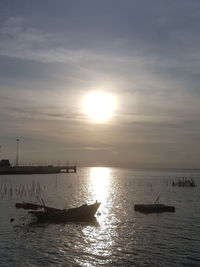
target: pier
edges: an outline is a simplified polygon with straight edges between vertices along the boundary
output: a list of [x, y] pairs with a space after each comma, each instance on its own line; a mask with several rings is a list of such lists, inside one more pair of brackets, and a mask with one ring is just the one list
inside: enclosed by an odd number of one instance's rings
[[57, 166], [51, 165], [43, 166], [45, 165], [31, 166], [18, 166], [20, 165], [15, 166], [11, 166], [9, 160], [5, 159], [4, 159], [0, 161], [0, 173], [1, 175], [6, 174], [42, 174], [61, 173], [76, 173], [77, 169], [77, 166], [75, 165]]
[[71, 166], [61, 166], [60, 168], [60, 172], [72, 173], [76, 173], [77, 169], [77, 166], [75, 165]]

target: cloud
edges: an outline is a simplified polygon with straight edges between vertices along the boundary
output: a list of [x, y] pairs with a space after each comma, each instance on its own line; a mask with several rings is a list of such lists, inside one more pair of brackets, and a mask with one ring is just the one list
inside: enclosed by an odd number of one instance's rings
[[[161, 1], [87, 1], [81, 2], [62, 1], [58, 4], [53, 1], [44, 2], [39, 4], [31, 0], [27, 6], [23, 1], [19, 3], [3, 2], [10, 12], [1, 11], [0, 20], [0, 119], [1, 136], [8, 136], [23, 135], [42, 140], [53, 146], [59, 143], [59, 149], [64, 144], [72, 151], [73, 155], [87, 155], [89, 160], [104, 158], [105, 150], [110, 162], [119, 162], [122, 157], [137, 162], [159, 162], [159, 157], [166, 161], [167, 156], [173, 154], [184, 162], [187, 150], [191, 156], [193, 150], [197, 156], [195, 145], [198, 140], [200, 110], [199, 105], [200, 60], [199, 53], [200, 40], [199, 35], [199, 1], [180, 1], [171, 1], [167, 2]], [[80, 105], [81, 99], [87, 92], [98, 89], [106, 90], [116, 94], [119, 102], [119, 108], [114, 119], [106, 125], [96, 126], [92, 125], [82, 113]], [[175, 160], [175, 156], [169, 156]]]
[[0, 55], [5, 56], [18, 58], [20, 59], [33, 60], [41, 62], [59, 62], [76, 61], [83, 57], [87, 57], [87, 53], [83, 50], [75, 51], [57, 46], [55, 49], [55, 40], [59, 39], [57, 35], [47, 33], [33, 27], [27, 26], [25, 19], [17, 17], [7, 17], [2, 23], [0, 29], [0, 36], [1, 40], [0, 47]]

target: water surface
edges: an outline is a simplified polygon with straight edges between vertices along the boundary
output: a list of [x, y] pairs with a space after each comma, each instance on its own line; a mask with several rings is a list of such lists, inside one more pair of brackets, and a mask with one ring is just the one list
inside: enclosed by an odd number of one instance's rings
[[[200, 172], [182, 171], [167, 171], [139, 170], [108, 168], [82, 168], [75, 174], [26, 175], [0, 176], [0, 208], [1, 212], [0, 227], [0, 266], [200, 266], [200, 183]], [[28, 225], [27, 211], [14, 209], [15, 201], [36, 201], [36, 197], [44, 200], [46, 205], [62, 208], [76, 207], [85, 203], [92, 203], [97, 200], [101, 202], [97, 219], [98, 225], [78, 224], [50, 224]], [[153, 203], [159, 194], [160, 202], [176, 206], [176, 213], [150, 214], [146, 215], [133, 211], [134, 203]], [[172, 187], [171, 183], [174, 178], [181, 175], [188, 176], [193, 175], [198, 187], [194, 188], [184, 188]], [[15, 218], [14, 222], [10, 223], [10, 218]]]

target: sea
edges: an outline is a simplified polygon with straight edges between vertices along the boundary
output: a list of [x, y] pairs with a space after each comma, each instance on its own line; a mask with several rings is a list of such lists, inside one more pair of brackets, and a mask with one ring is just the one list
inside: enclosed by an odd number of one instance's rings
[[[81, 266], [85, 267], [98, 266], [200, 266], [200, 170], [165, 170], [109, 168], [97, 167], [90, 168], [78, 168], [77, 173], [70, 173], [35, 175], [0, 175], [0, 266], [6, 267], [37, 266]], [[86, 203], [91, 204], [97, 200], [101, 202], [96, 218], [96, 223], [49, 223], [37, 224], [32, 222], [27, 211], [15, 208], [15, 203], [23, 201], [37, 203], [43, 201], [45, 205], [60, 208], [66, 208], [76, 207]], [[175, 213], [145, 214], [134, 211], [134, 204], [154, 203], [158, 196], [160, 203], [175, 206]], [[172, 186], [172, 182], [181, 177], [193, 178], [197, 186], [193, 188]]]

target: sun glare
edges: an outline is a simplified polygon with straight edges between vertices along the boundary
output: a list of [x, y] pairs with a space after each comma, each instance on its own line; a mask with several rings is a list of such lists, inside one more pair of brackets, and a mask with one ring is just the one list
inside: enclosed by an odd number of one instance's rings
[[90, 169], [89, 177], [90, 181], [90, 185], [91, 185], [94, 196], [94, 199], [96, 199], [101, 202], [106, 200], [108, 190], [109, 184], [110, 186], [111, 173], [110, 169], [105, 167], [94, 167]]
[[114, 96], [110, 93], [100, 91], [96, 91], [89, 94], [84, 98], [83, 103], [83, 110], [85, 114], [89, 117], [89, 119], [96, 123], [103, 123], [112, 118], [116, 109], [116, 101]]

